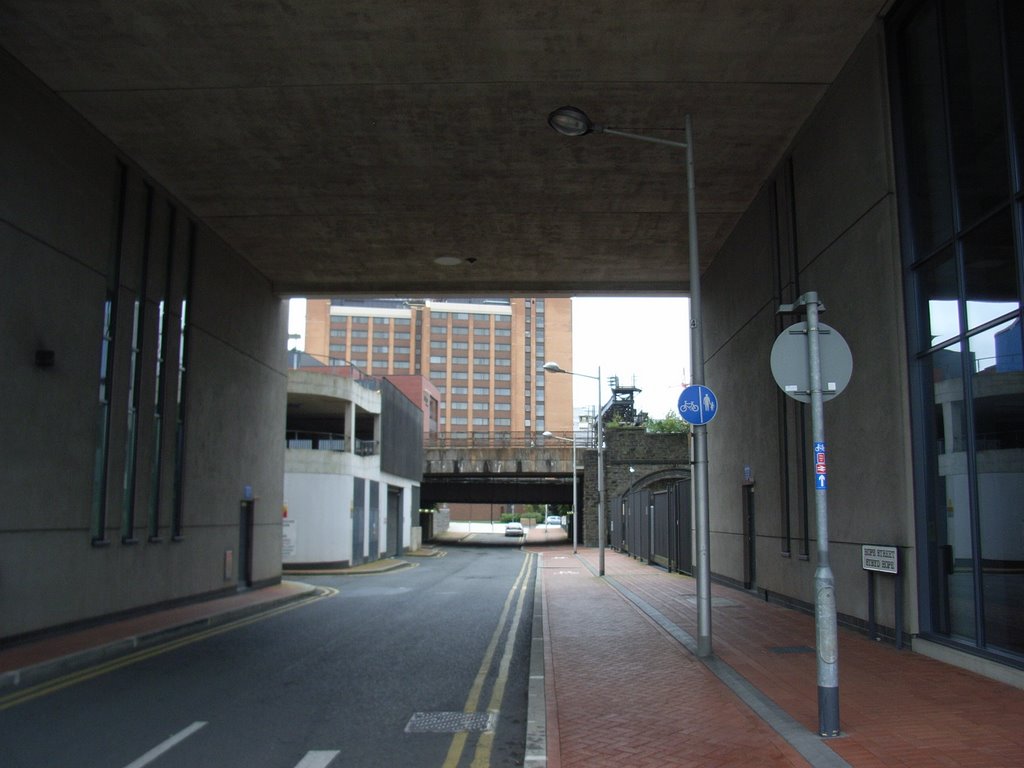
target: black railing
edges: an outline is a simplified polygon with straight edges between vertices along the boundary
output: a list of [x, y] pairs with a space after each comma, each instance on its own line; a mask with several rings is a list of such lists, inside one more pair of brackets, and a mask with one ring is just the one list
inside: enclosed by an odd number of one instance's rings
[[[433, 433], [424, 436], [424, 447], [428, 449], [451, 448], [497, 448], [508, 447], [512, 448], [553, 447], [570, 447], [572, 443], [572, 431], [553, 433], [549, 436], [533, 432], [489, 432], [453, 431]], [[578, 449], [594, 448], [596, 444], [593, 433], [581, 432], [576, 434], [576, 445]]]

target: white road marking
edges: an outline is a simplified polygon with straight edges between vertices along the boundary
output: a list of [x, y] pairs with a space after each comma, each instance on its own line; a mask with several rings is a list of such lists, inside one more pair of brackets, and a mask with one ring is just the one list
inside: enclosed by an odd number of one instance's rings
[[150, 750], [124, 768], [141, 768], [147, 765], [202, 728], [208, 723], [197, 721]]
[[312, 751], [308, 752], [295, 768], [326, 768], [340, 752], [338, 751], [321, 750], [319, 751]]

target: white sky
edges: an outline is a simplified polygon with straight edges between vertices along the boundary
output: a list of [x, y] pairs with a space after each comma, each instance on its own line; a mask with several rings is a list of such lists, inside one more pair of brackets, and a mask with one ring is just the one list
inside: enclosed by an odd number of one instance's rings
[[[634, 385], [642, 390], [635, 398], [637, 408], [648, 413], [651, 418], [663, 418], [668, 412], [677, 413], [677, 402], [685, 381], [689, 380], [689, 304], [686, 298], [603, 298], [573, 298], [573, 371], [595, 376], [600, 366], [602, 378], [602, 398], [605, 402], [611, 396], [607, 378], [617, 374], [621, 385]], [[581, 377], [574, 377], [574, 408], [592, 408], [597, 400], [597, 382]]]
[[[637, 408], [655, 418], [662, 418], [669, 412], [676, 413], [678, 398], [684, 382], [689, 380], [689, 304], [686, 298], [573, 298], [573, 371], [594, 377], [600, 366], [602, 378], [602, 400], [610, 398], [608, 378], [617, 374], [622, 385], [634, 385], [642, 390], [636, 397]], [[593, 408], [597, 400], [597, 383], [578, 375], [574, 380], [574, 408]], [[289, 334], [303, 334], [305, 322], [305, 299], [293, 299], [290, 304]], [[288, 347], [303, 349], [305, 339], [289, 340]], [[568, 367], [568, 361], [556, 361], [564, 367]]]

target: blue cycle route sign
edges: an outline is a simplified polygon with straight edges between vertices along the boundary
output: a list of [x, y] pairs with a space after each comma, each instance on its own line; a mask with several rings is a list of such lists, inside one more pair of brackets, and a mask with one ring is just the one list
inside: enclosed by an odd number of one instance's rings
[[717, 413], [717, 399], [712, 390], [702, 385], [692, 385], [685, 388], [678, 399], [678, 410], [682, 419], [687, 422], [694, 425], [703, 425], [711, 421]]

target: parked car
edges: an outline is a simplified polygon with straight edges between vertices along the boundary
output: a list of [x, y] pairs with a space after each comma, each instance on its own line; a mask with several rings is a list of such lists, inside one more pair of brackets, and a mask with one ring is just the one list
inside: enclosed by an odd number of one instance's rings
[[506, 525], [505, 536], [521, 537], [525, 535], [525, 532], [521, 523], [517, 522], [511, 522]]
[[557, 526], [561, 527], [562, 523], [562, 517], [555, 515], [548, 515], [544, 523], [549, 526]]

